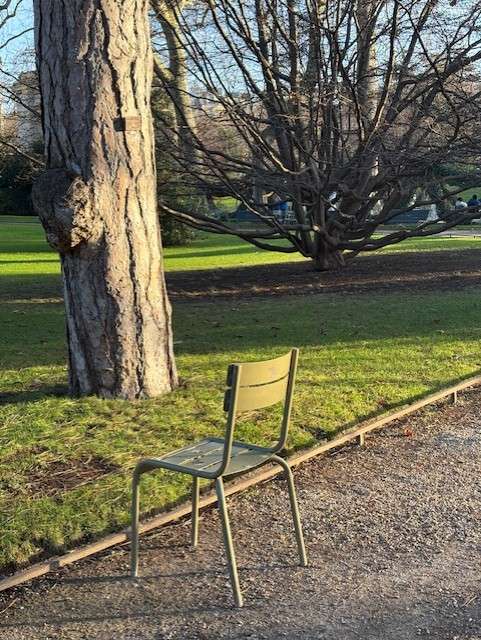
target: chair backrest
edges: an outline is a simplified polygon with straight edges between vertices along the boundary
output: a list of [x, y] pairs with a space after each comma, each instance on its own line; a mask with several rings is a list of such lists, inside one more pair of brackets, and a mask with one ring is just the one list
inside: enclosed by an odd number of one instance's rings
[[283, 401], [284, 408], [278, 443], [271, 449], [273, 453], [280, 451], [286, 444], [290, 419], [294, 386], [299, 352], [298, 348], [291, 351], [280, 357], [265, 361], [233, 364], [229, 366], [227, 378], [227, 387], [224, 399], [224, 410], [228, 413], [224, 455], [224, 460], [226, 464], [230, 458], [236, 417], [241, 413], [268, 407]]

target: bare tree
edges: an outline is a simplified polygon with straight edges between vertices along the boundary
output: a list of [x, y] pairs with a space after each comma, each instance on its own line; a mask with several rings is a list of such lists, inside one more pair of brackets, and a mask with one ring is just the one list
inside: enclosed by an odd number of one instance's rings
[[32, 121], [40, 119], [40, 114], [22, 97], [26, 92], [37, 91], [37, 87], [22, 79], [26, 74], [18, 73], [19, 60], [27, 58], [32, 63], [28, 66], [29, 70], [33, 61], [27, 43], [33, 29], [30, 23], [29, 3], [25, 0], [4, 0], [0, 5], [0, 152], [5, 161], [10, 157], [22, 156], [34, 167], [43, 165], [42, 158], [30, 148], [26, 149], [18, 142], [18, 122], [15, 116], [16, 107], [20, 108]]
[[170, 391], [177, 383], [172, 344], [171, 316], [164, 280], [156, 197], [153, 130], [150, 106], [152, 63], [147, 0], [34, 0], [36, 51], [42, 101], [45, 148], [48, 169], [34, 184], [34, 203], [46, 231], [48, 242], [60, 252], [66, 310], [71, 390], [73, 394], [98, 394], [105, 397], [135, 398], [158, 395]]
[[[154, 3], [161, 21], [167, 60], [175, 59], [182, 80], [172, 91], [172, 74], [158, 73], [178, 118], [164, 120], [164, 135], [172, 142], [171, 154], [191, 192], [233, 196], [253, 217], [250, 227], [227, 223], [201, 211], [163, 205], [164, 209], [192, 226], [214, 232], [238, 235], [257, 246], [283, 252], [299, 252], [312, 259], [320, 269], [367, 251], [408, 238], [435, 234], [478, 215], [474, 210], [460, 212], [447, 205], [441, 224], [426, 220], [413, 228], [394, 231], [380, 238], [374, 235], [379, 226], [389, 223], [400, 210], [451, 201], [453, 195], [472, 184], [480, 184], [479, 162], [481, 131], [481, 4], [473, 2], [455, 3], [445, 0], [260, 0], [200, 0], [194, 4], [166, 0]], [[289, 202], [293, 210], [287, 222], [272, 212], [278, 201]], [[218, 131], [229, 144], [219, 144]]]
[[[154, 71], [159, 80], [162, 87], [170, 98], [169, 102], [179, 135], [177, 142], [182, 150], [182, 155], [186, 162], [191, 163], [196, 159], [196, 147], [194, 137], [196, 130], [195, 112], [192, 107], [191, 97], [188, 90], [188, 51], [183, 45], [180, 31], [176, 16], [192, 4], [192, 0], [151, 0], [151, 6], [154, 12], [154, 16], [160, 29], [160, 48], [154, 56]], [[159, 40], [154, 34], [154, 49]]]

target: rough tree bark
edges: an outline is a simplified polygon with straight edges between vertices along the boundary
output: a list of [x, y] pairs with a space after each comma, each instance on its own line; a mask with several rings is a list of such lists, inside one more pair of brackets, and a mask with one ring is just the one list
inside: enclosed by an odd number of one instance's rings
[[34, 185], [33, 200], [51, 245], [60, 252], [62, 266], [68, 337], [71, 392], [76, 395], [97, 394], [103, 397], [135, 398], [156, 396], [171, 391], [177, 380], [172, 344], [171, 313], [164, 280], [160, 234], [156, 205], [154, 144], [150, 102], [152, 61], [148, 20], [148, 0], [34, 0], [37, 62], [42, 100], [47, 170]]

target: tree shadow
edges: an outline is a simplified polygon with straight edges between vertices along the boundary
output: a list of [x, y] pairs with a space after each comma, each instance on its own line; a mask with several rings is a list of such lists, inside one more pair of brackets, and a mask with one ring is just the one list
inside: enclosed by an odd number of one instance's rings
[[67, 384], [48, 385], [39, 387], [35, 389], [29, 390], [0, 392], [0, 405], [21, 404], [41, 401], [47, 398], [56, 397], [63, 397], [68, 396], [69, 389]]
[[279, 297], [286, 296], [336, 293], [357, 295], [394, 293], [401, 294], [423, 294], [430, 291], [453, 290], [468, 286], [478, 285], [481, 281], [481, 271], [479, 267], [480, 249], [468, 249], [460, 259], [459, 251], [442, 251], [416, 252], [414, 259], [412, 252], [365, 256], [341, 269], [321, 273], [314, 271], [309, 260], [255, 265], [234, 265], [217, 269], [207, 268], [197, 271], [168, 271], [167, 278], [169, 293], [174, 300], [207, 300], [262, 297]]
[[[60, 273], [56, 274], [28, 273], [20, 273], [17, 275], [0, 275], [0, 299], [6, 301], [14, 299], [45, 298], [62, 297], [62, 282]], [[43, 263], [43, 261], [38, 262]]]
[[[249, 244], [244, 247], [232, 246], [224, 246], [219, 248], [206, 251], [187, 251], [184, 253], [176, 253], [172, 255], [163, 256], [167, 264], [171, 260], [187, 259], [192, 258], [202, 258], [215, 257], [225, 255], [235, 255], [259, 253], [264, 253]], [[203, 269], [212, 269], [212, 266], [206, 265]]]
[[44, 260], [40, 259], [35, 260], [0, 260], [0, 264], [11, 265], [16, 264], [20, 264], [26, 266], [33, 264], [59, 263], [59, 259], [46, 259]]

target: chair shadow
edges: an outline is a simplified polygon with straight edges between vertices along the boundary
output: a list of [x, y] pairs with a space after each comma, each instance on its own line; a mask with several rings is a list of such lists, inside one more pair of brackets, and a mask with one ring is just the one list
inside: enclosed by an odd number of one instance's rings
[[[224, 577], [228, 568], [223, 567], [215, 570], [192, 571], [180, 573], [160, 573], [143, 576], [133, 579], [128, 574], [122, 575], [110, 575], [73, 578], [66, 578], [59, 580], [55, 580], [55, 584], [61, 584], [82, 586], [106, 584], [127, 583], [132, 582], [138, 585], [151, 580], [168, 579], [180, 579], [211, 576]], [[5, 623], [0, 623], [0, 629], [29, 628], [43, 627], [47, 625], [62, 625], [102, 622], [111, 622], [135, 619], [150, 618], [158, 609], [153, 609], [152, 611], [130, 612], [121, 614], [84, 616], [52, 617], [33, 621]], [[239, 611], [230, 601], [229, 604], [203, 605], [196, 607], [186, 607], [162, 608], [162, 615], [199, 614], [212, 612], [232, 612]], [[249, 565], [238, 568], [241, 575], [247, 571], [262, 570], [284, 570], [288, 568], [298, 568], [298, 563], [269, 563], [258, 565]], [[258, 609], [258, 603], [245, 603], [241, 611]]]
[[[170, 579], [179, 579], [212, 576], [217, 576], [222, 577], [226, 575], [227, 568], [221, 567], [217, 569], [207, 569], [170, 573], [160, 573], [141, 575], [136, 578], [132, 578], [130, 574], [93, 576], [81, 577], [66, 577], [59, 580], [55, 579], [56, 584], [80, 585], [117, 583], [130, 582], [140, 584], [151, 580]], [[300, 568], [297, 563], [265, 563], [267, 564], [247, 565], [237, 568], [240, 574], [252, 571], [281, 570]], [[311, 565], [306, 568], [312, 568]]]
[[[13, 629], [40, 628], [44, 629], [46, 625], [59, 626], [63, 626], [71, 624], [97, 623], [113, 622], [136, 619], [151, 618], [154, 613], [158, 615], [158, 610], [151, 611], [130, 612], [107, 615], [107, 614], [86, 616], [48, 617], [31, 621], [4, 623], [0, 623], [0, 629]], [[196, 607], [189, 607], [161, 608], [162, 616], [171, 615], [177, 616], [181, 614], [197, 614], [213, 612], [226, 612], [234, 610], [234, 605], [223, 605], [216, 606], [212, 605], [208, 605]], [[255, 609], [254, 605], [247, 605], [242, 609]]]
[[[47, 625], [56, 625], [61, 626], [72, 624], [116, 622], [126, 620], [149, 618], [158, 613], [157, 607], [150, 611], [144, 611], [84, 616], [71, 616], [65, 617], [55, 616], [29, 621], [12, 622], [0, 624], [0, 629], [43, 628]], [[225, 576], [226, 570], [220, 569], [218, 570], [207, 570], [179, 573], [162, 573], [139, 577], [135, 579], [131, 579], [130, 575], [115, 575], [95, 576], [80, 578], [66, 578], [59, 581], [55, 579], [55, 584], [65, 584], [77, 586], [82, 586], [108, 584], [134, 583], [141, 585], [152, 580], [167, 579], [184, 579], [204, 576]], [[183, 615], [209, 613], [236, 612], [236, 607], [230, 601], [230, 594], [227, 587], [226, 596], [229, 600], [229, 604], [207, 604], [194, 607], [180, 607], [162, 608], [162, 615]], [[246, 603], [242, 610], [255, 610], [258, 606], [254, 603]], [[248, 568], [239, 568], [240, 574]], [[102, 598], [101, 592], [97, 597]]]

